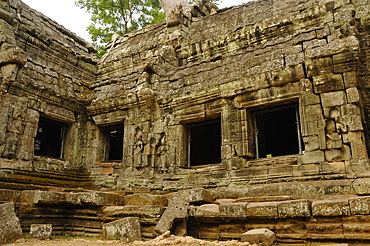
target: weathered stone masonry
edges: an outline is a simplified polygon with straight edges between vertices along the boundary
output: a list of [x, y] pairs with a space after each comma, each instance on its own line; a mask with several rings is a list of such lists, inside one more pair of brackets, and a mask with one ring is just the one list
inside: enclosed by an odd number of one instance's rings
[[[125, 141], [122, 166], [116, 164], [116, 170], [131, 173], [145, 168], [166, 173], [182, 173], [179, 168], [188, 166], [187, 127], [189, 123], [205, 121], [214, 118], [220, 118], [222, 126], [222, 164], [213, 168], [225, 170], [220, 175], [232, 180], [236, 176], [244, 176], [248, 179], [266, 181], [281, 178], [323, 177], [333, 175], [345, 177], [356, 177], [367, 172], [366, 127], [365, 121], [366, 109], [360, 107], [367, 99], [365, 95], [366, 89], [359, 86], [359, 68], [359, 58], [364, 52], [361, 41], [363, 35], [358, 28], [366, 26], [364, 2], [352, 2], [308, 1], [296, 3], [273, 1], [259, 1], [204, 17], [213, 7], [193, 8], [190, 12], [169, 16], [166, 24], [160, 24], [123, 37], [116, 42], [110, 53], [98, 67], [97, 80], [93, 87], [96, 93], [87, 109], [97, 126], [124, 122]], [[253, 161], [257, 156], [254, 119], [258, 110], [292, 103], [298, 105], [303, 154], [289, 157]], [[117, 180], [126, 185], [130, 180]], [[97, 145], [97, 154], [102, 152]]]
[[[1, 167], [4, 173], [18, 171], [60, 171], [84, 169], [83, 165], [84, 153], [84, 139], [86, 124], [85, 108], [88, 103], [89, 83], [93, 81], [97, 62], [93, 55], [94, 48], [72, 33], [43, 15], [31, 9], [19, 1], [1, 1], [1, 86], [0, 102], [1, 106], [0, 143]], [[34, 141], [40, 116], [45, 117], [69, 124], [64, 161], [34, 156]]]
[[[278, 232], [278, 238], [311, 239], [331, 239], [330, 220], [335, 221], [338, 231], [336, 239], [363, 239], [368, 231], [362, 228], [360, 234], [343, 232], [344, 221], [360, 220], [367, 221], [370, 213], [367, 208], [360, 211], [358, 206], [368, 206], [367, 198], [356, 203], [357, 195], [369, 195], [369, 163], [368, 156], [370, 104], [369, 83], [369, 1], [365, 0], [288, 0], [263, 0], [221, 10], [206, 1], [198, 1], [186, 10], [178, 7], [168, 16], [166, 22], [153, 25], [121, 37], [116, 36], [109, 46], [109, 52], [100, 60], [96, 59], [93, 47], [63, 27], [17, 0], [0, 0], [0, 189], [0, 202], [14, 201], [25, 232], [34, 223], [51, 223], [57, 232], [69, 230], [75, 233], [100, 234], [103, 223], [127, 216], [139, 217], [144, 237], [153, 237], [155, 227], [170, 199], [180, 191], [192, 188], [207, 188], [211, 198], [202, 203], [216, 203], [205, 209], [198, 203], [190, 200], [189, 225], [202, 229], [199, 234], [188, 227], [189, 234], [205, 238], [237, 238], [246, 229], [252, 229], [264, 224]], [[301, 215], [284, 211], [286, 205], [305, 207]], [[292, 234], [284, 223], [304, 229]], [[262, 207], [263, 214], [253, 213], [255, 207]], [[105, 190], [87, 192], [82, 189]], [[239, 215], [227, 211], [229, 207]], [[334, 200], [322, 201], [329, 196]], [[329, 211], [323, 212], [321, 206]]]

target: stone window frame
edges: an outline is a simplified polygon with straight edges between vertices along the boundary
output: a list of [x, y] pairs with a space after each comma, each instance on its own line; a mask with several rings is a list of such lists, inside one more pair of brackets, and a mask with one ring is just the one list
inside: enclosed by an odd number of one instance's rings
[[[297, 141], [298, 153], [286, 154], [289, 155], [296, 155], [303, 154], [304, 152], [304, 146], [303, 139], [301, 131], [301, 124], [300, 113], [299, 106], [300, 108], [299, 102], [296, 102], [292, 101], [294, 102], [289, 102], [284, 104], [272, 105], [270, 105], [261, 109], [257, 109], [250, 112], [253, 123], [254, 132], [255, 158], [257, 159], [270, 158], [268, 157], [260, 157], [259, 144], [258, 130], [257, 123], [257, 117], [255, 116], [265, 114], [271, 112], [275, 112], [285, 110], [290, 108], [294, 108], [295, 112], [295, 127], [297, 135]], [[274, 157], [287, 156], [285, 155], [278, 155], [276, 156], [272, 156]]]
[[[113, 162], [120, 161], [120, 162], [124, 160], [124, 147], [125, 141], [124, 137], [125, 137], [124, 133], [125, 131], [124, 122], [119, 122], [121, 123], [109, 124], [111, 125], [102, 126], [100, 127], [102, 132], [103, 132], [104, 137], [103, 138], [103, 145], [102, 162], [106, 162], [105, 163], [109, 162]], [[120, 159], [110, 159], [109, 156], [109, 152], [108, 148], [110, 148], [111, 142], [108, 143], [109, 136], [108, 135], [110, 130], [114, 129], [118, 129], [116, 128], [122, 128], [122, 144], [121, 142], [122, 147], [121, 151], [122, 151]]]
[[[184, 126], [185, 130], [185, 138], [186, 144], [185, 143], [186, 152], [185, 150], [186, 156], [186, 167], [190, 168], [195, 167], [211, 165], [218, 165], [222, 164], [222, 119], [221, 115], [217, 115], [219, 116], [205, 119], [185, 124]], [[191, 133], [190, 128], [192, 128], [198, 126], [205, 125], [209, 124], [213, 122], [217, 122], [218, 120], [220, 124], [220, 135], [221, 133], [220, 140], [220, 162], [218, 163], [207, 163], [196, 165], [192, 165], [191, 162], [191, 156], [190, 158], [191, 152], [191, 144], [190, 135]]]
[[[240, 130], [239, 136], [240, 140], [234, 147], [236, 152], [239, 157], [244, 159], [247, 162], [253, 162], [262, 158], [257, 158], [256, 153], [256, 149], [255, 122], [253, 114], [255, 111], [276, 107], [292, 104], [297, 104], [297, 114], [299, 117], [299, 129], [301, 133], [300, 137], [303, 139], [302, 132], [303, 123], [304, 119], [302, 117], [302, 93], [296, 93], [282, 97], [273, 100], [269, 99], [264, 99], [256, 101], [240, 101], [237, 103], [234, 102], [235, 109], [237, 112]], [[303, 141], [302, 144], [302, 153], [293, 154], [297, 156], [304, 154], [305, 145]], [[284, 158], [284, 156], [276, 156], [275, 159], [280, 157]]]
[[[175, 155], [180, 156], [176, 160], [177, 166], [184, 168], [196, 168], [201, 166], [189, 166], [188, 153], [188, 134], [187, 125], [190, 124], [198, 123], [217, 118], [220, 118], [221, 122], [221, 141], [223, 141], [223, 120], [222, 113], [223, 109], [222, 104], [222, 99], [217, 97], [204, 101], [202, 99], [200, 103], [194, 103], [200, 101], [195, 98], [188, 98], [188, 104], [185, 108], [183, 104], [177, 109], [177, 113], [176, 117], [178, 121], [178, 125], [177, 128], [180, 134], [180, 140], [175, 145], [175, 149], [180, 151]], [[221, 147], [221, 161], [222, 163], [223, 150]], [[219, 164], [208, 164], [214, 166], [215, 165], [219, 166]], [[207, 165], [201, 165], [203, 167]]]
[[[36, 135], [34, 139], [34, 155], [36, 156], [52, 158], [63, 160], [65, 160], [65, 145], [66, 141], [67, 133], [69, 126], [67, 123], [53, 119], [44, 115], [40, 115], [37, 126], [37, 133], [39, 132], [41, 122], [46, 123], [48, 123], [55, 126], [56, 125], [60, 127], [60, 136], [59, 140], [60, 142], [60, 146], [58, 156], [45, 154], [36, 154], [37, 134]], [[46, 143], [49, 144], [51, 143]]]

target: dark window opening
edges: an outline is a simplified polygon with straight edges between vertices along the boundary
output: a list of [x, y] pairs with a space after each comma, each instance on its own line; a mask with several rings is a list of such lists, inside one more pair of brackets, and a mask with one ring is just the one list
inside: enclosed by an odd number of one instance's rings
[[211, 120], [200, 123], [190, 124], [188, 127], [188, 165], [191, 166], [221, 163], [221, 119], [214, 119], [216, 120]]
[[67, 125], [59, 122], [41, 117], [39, 121], [38, 129], [37, 134], [35, 138], [34, 150], [34, 154], [37, 155], [51, 157], [63, 159], [63, 154], [65, 138], [65, 134]]
[[257, 158], [262, 158], [295, 154], [299, 154], [303, 152], [302, 147], [303, 146], [300, 131], [298, 108], [296, 104], [293, 104], [259, 111], [255, 113], [256, 136], [257, 148], [256, 150]]
[[119, 124], [121, 125], [116, 125], [107, 127], [103, 130], [105, 130], [105, 137], [104, 160], [107, 161], [113, 161], [117, 160], [118, 161], [123, 159], [123, 125]]

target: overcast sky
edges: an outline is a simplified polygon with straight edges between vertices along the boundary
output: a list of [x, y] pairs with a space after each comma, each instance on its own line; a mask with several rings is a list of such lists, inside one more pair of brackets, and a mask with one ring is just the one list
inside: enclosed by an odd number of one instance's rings
[[[85, 28], [90, 25], [90, 16], [85, 11], [80, 9], [74, 4], [75, 0], [21, 0], [29, 6], [44, 14], [65, 27], [78, 35], [88, 41], [91, 41], [90, 37]], [[222, 0], [222, 3], [218, 6], [221, 8], [235, 5], [239, 5], [246, 2], [251, 0]]]

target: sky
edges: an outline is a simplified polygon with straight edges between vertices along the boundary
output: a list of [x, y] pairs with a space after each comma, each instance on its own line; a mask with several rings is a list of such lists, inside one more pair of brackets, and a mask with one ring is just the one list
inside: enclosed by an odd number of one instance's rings
[[[90, 15], [83, 10], [78, 7], [74, 4], [75, 0], [21, 0], [26, 4], [32, 8], [44, 14], [50, 18], [57, 22], [84, 39], [89, 42], [91, 42], [90, 36], [86, 30], [86, 27], [90, 25]], [[221, 4], [219, 4], [219, 8], [222, 8], [235, 5], [239, 5], [247, 2], [251, 0], [222, 0]]]

